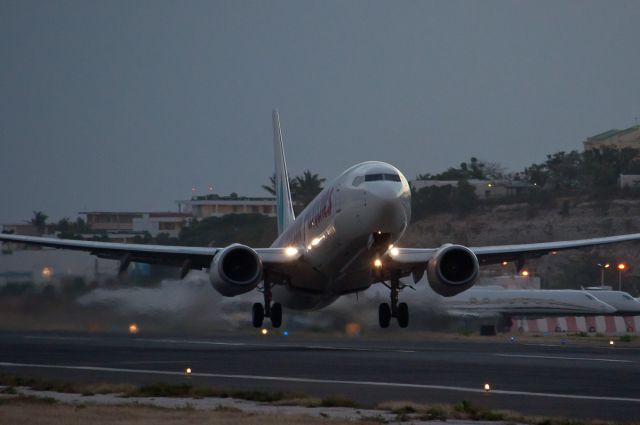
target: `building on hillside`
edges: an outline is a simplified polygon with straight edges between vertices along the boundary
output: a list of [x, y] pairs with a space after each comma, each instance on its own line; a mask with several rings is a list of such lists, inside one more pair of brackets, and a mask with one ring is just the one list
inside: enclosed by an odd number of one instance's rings
[[640, 124], [623, 130], [614, 129], [589, 137], [583, 142], [585, 151], [588, 150], [608, 148], [622, 149], [629, 148], [640, 149]]
[[[479, 199], [484, 200], [494, 198], [499, 198], [521, 194], [531, 190], [533, 186], [527, 183], [519, 181], [503, 180], [488, 180], [470, 179], [466, 182], [475, 188], [475, 193]], [[418, 191], [426, 187], [441, 187], [448, 186], [457, 187], [459, 180], [414, 180], [410, 182], [412, 188]]]
[[142, 212], [121, 212], [99, 211], [93, 211], [91, 212], [80, 212], [79, 215], [84, 216], [84, 219], [94, 232], [105, 232], [109, 233], [116, 232], [133, 232], [133, 219], [140, 218], [145, 214]]
[[640, 188], [640, 175], [625, 175], [621, 174], [619, 177], [618, 181], [620, 189], [621, 188], [625, 188], [625, 187], [629, 188], [634, 189]]
[[179, 207], [179, 212], [189, 214], [194, 218], [200, 219], [210, 217], [221, 217], [228, 214], [261, 214], [272, 217], [276, 216], [276, 209], [275, 198], [267, 197], [241, 197], [233, 193], [228, 196], [222, 196], [215, 194], [200, 196], [195, 196], [188, 200], [182, 200], [176, 201]]
[[25, 222], [26, 223], [6, 224], [1, 225], [0, 231], [4, 233], [10, 233], [19, 235], [34, 236], [40, 236], [43, 234], [50, 234], [54, 232], [55, 228], [55, 224], [46, 224], [44, 227], [44, 231], [42, 234], [39, 229], [31, 223]]
[[172, 237], [178, 237], [185, 223], [191, 220], [192, 216], [188, 213], [172, 212], [119, 212], [98, 211], [94, 212], [81, 212], [92, 231], [99, 236], [106, 234], [110, 241], [114, 241], [130, 242], [137, 236], [142, 237], [147, 233], [154, 237], [161, 233], [165, 233]]
[[134, 232], [146, 232], [155, 237], [161, 233], [167, 234], [171, 237], [178, 237], [183, 227], [192, 219], [192, 215], [188, 213], [170, 212], [152, 212], [148, 213], [143, 213], [142, 217], [137, 218], [133, 218], [133, 228]]

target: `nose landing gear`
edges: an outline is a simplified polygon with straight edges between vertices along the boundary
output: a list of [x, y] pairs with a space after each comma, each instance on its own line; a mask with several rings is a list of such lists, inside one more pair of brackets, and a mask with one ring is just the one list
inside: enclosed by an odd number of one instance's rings
[[263, 289], [264, 301], [264, 306], [260, 303], [254, 303], [252, 309], [252, 323], [255, 328], [259, 328], [263, 326], [264, 318], [269, 316], [273, 328], [279, 328], [282, 323], [282, 307], [280, 303], [272, 303], [272, 283], [265, 280]]
[[390, 303], [382, 303], [379, 307], [379, 325], [383, 328], [388, 328], [392, 317], [397, 319], [398, 325], [402, 328], [406, 328], [409, 323], [409, 309], [407, 303], [398, 303], [398, 295], [401, 288], [399, 278], [395, 275], [391, 280], [389, 285], [383, 282], [390, 290]]

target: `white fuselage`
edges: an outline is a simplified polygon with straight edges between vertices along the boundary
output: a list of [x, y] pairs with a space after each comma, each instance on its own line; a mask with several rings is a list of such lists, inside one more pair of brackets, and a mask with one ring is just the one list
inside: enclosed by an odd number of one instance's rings
[[[306, 252], [294, 277], [277, 283], [284, 283], [273, 288], [274, 299], [290, 309], [315, 309], [323, 307], [336, 300], [341, 295], [366, 289], [375, 281], [371, 274], [371, 265], [376, 252], [371, 248], [376, 234], [384, 235], [386, 244], [393, 244], [402, 236], [410, 220], [410, 188], [407, 180], [397, 168], [382, 162], [365, 162], [349, 168], [323, 189], [321, 193], [305, 208], [291, 225], [273, 242], [272, 247], [296, 246], [305, 248]], [[273, 276], [276, 282], [279, 277]]]
[[619, 314], [634, 315], [640, 314], [640, 302], [634, 298], [629, 294], [625, 292], [619, 291], [590, 288], [588, 290], [592, 295], [616, 308]]
[[474, 287], [458, 295], [442, 300], [446, 309], [452, 314], [461, 315], [465, 313], [476, 316], [504, 315], [513, 316], [582, 315], [592, 315], [611, 314], [616, 312], [615, 308], [590, 294], [586, 291], [576, 290], [550, 290], [528, 289], [501, 289]]

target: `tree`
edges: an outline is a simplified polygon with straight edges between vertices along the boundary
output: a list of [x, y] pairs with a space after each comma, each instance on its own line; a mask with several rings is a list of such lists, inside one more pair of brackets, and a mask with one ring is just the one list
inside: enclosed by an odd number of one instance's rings
[[[269, 185], [262, 185], [261, 187], [271, 195], [276, 197], [276, 177], [275, 172], [269, 179], [270, 182]], [[296, 183], [295, 179], [289, 179], [290, 190], [293, 193]]]
[[326, 180], [325, 178], [321, 178], [316, 174], [312, 173], [309, 169], [303, 172], [302, 176], [297, 176], [294, 180], [294, 184], [292, 188], [292, 196], [295, 202], [299, 204], [303, 208], [307, 206], [322, 190], [323, 184]]
[[33, 211], [33, 217], [30, 221], [30, 225], [31, 224], [37, 229], [40, 234], [44, 234], [48, 217], [47, 215], [40, 211]]

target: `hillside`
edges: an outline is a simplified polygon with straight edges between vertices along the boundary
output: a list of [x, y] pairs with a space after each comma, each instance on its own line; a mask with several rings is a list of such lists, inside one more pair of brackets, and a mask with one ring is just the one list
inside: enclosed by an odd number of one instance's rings
[[[586, 238], [640, 232], [640, 200], [614, 200], [606, 203], [592, 202], [574, 202], [569, 199], [561, 203], [564, 207], [534, 208], [528, 204], [507, 204], [481, 207], [465, 217], [450, 213], [432, 215], [411, 225], [402, 241], [402, 246], [437, 246], [449, 242], [473, 246], [539, 242]], [[577, 287], [581, 285], [600, 283], [600, 270], [596, 263], [624, 261], [630, 265], [630, 269], [623, 275], [623, 286], [637, 296], [640, 282], [640, 267], [634, 266], [640, 263], [640, 243], [626, 243], [591, 249], [560, 252], [556, 255], [528, 261], [527, 267], [532, 273], [542, 277], [544, 287]], [[617, 271], [611, 270], [605, 274], [606, 282], [617, 287], [618, 278]], [[494, 273], [506, 273], [499, 267], [494, 267]], [[513, 272], [513, 267], [506, 272]]]

